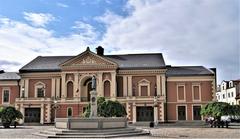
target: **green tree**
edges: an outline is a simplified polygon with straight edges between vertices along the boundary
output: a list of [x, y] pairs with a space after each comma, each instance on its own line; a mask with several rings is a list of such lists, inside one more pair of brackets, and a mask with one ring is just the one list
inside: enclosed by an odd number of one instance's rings
[[227, 115], [240, 115], [240, 106], [236, 105], [231, 105], [227, 103], [223, 102], [211, 102], [213, 103], [208, 103], [206, 106], [202, 107], [201, 111], [201, 115], [206, 116], [210, 116], [216, 118], [214, 119], [219, 119], [222, 117], [220, 116]]
[[22, 119], [23, 117], [22, 113], [19, 111], [14, 108], [16, 107], [14, 107], [8, 106], [10, 107], [3, 108], [2, 112], [1, 113], [1, 117], [2, 123], [5, 128], [9, 128], [11, 123], [16, 120], [18, 119]]

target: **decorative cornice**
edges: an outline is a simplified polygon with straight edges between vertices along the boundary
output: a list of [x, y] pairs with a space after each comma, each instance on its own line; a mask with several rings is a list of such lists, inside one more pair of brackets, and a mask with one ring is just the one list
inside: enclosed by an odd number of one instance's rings
[[157, 69], [153, 70], [149, 69], [147, 70], [119, 70], [118, 73], [120, 75], [127, 75], [132, 74], [130, 75], [144, 74], [165, 74], [166, 73], [166, 69]]

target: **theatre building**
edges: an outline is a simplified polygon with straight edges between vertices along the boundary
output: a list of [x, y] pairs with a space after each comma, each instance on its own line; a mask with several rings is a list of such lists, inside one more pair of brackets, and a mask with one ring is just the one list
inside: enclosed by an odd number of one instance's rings
[[54, 122], [54, 118], [69, 117], [82, 117], [84, 110], [90, 101], [91, 79], [93, 75], [96, 77], [97, 89], [98, 96], [102, 96], [107, 99], [116, 100], [123, 104], [126, 110], [128, 119], [130, 123], [146, 121], [164, 122], [169, 121], [190, 120], [204, 120], [200, 115], [200, 110], [203, 105], [215, 99], [215, 87], [216, 80], [215, 69], [209, 69], [202, 66], [167, 66], [161, 53], [114, 55], [105, 55], [103, 47], [97, 47], [95, 53], [88, 48], [83, 52], [76, 56], [38, 56], [20, 69], [18, 74], [5, 72], [0, 73], [0, 105], [5, 106], [12, 105], [22, 112], [24, 116], [23, 123], [50, 123]]

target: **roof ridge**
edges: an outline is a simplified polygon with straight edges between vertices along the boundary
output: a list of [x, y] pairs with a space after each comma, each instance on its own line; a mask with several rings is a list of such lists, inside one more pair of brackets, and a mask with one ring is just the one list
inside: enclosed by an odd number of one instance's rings
[[158, 54], [162, 55], [162, 53], [137, 53], [133, 54], [116, 54], [104, 55], [105, 56], [122, 56], [125, 55], [123, 56], [128, 55], [154, 55]]

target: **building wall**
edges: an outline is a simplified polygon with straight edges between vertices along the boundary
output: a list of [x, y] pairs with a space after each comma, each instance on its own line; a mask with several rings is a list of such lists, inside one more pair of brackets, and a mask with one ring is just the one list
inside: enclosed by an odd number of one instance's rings
[[[168, 81], [167, 84], [167, 119], [170, 121], [174, 121], [178, 120], [177, 117], [178, 114], [177, 109], [178, 106], [186, 106], [186, 110], [187, 114], [186, 116], [186, 120], [193, 120], [192, 117], [193, 112], [192, 111], [193, 106], [201, 106], [206, 104], [211, 101], [212, 101], [213, 98], [212, 93], [212, 81], [184, 81], [178, 80], [180, 81]], [[194, 100], [193, 97], [194, 90], [193, 86], [199, 86], [200, 88], [200, 99], [198, 100]], [[178, 86], [184, 86], [184, 99], [182, 100], [183, 99], [178, 100], [178, 93], [179, 94], [178, 90]], [[182, 95], [183, 94], [179, 95], [180, 98], [183, 97]]]
[[35, 97], [35, 84], [39, 82], [41, 82], [45, 84], [45, 96], [50, 98], [51, 96], [51, 87], [52, 87], [51, 83], [51, 79], [29, 79], [29, 90], [28, 97], [32, 98], [30, 97]]

